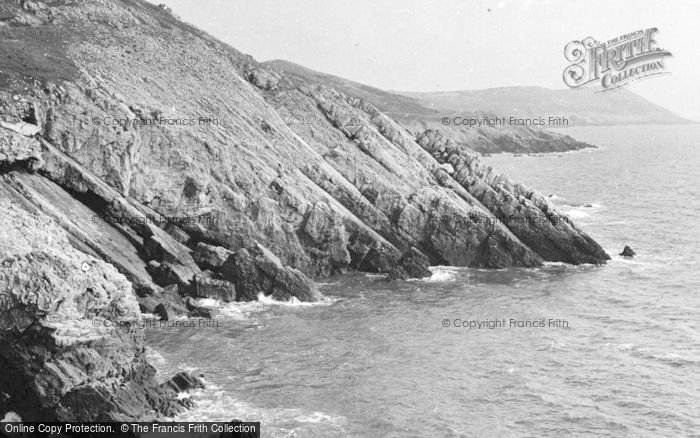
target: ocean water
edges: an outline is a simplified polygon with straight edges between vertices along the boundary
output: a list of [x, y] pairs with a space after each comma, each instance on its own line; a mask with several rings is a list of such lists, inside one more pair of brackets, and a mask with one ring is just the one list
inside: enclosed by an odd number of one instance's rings
[[[605, 266], [568, 266], [554, 263], [539, 269], [478, 270], [437, 266], [431, 279], [386, 284], [376, 276], [353, 274], [321, 284], [329, 302], [311, 305], [270, 301], [225, 305], [215, 327], [148, 330], [149, 356], [163, 378], [185, 368], [204, 374], [209, 387], [191, 395], [198, 405], [179, 419], [228, 421], [234, 418], [262, 422], [263, 437], [343, 437], [700, 436], [700, 170], [700, 125], [568, 128], [565, 133], [601, 147], [597, 149], [536, 157], [503, 155], [484, 158], [485, 162], [548, 195], [607, 250], [613, 259]], [[616, 255], [628, 244], [639, 254], [632, 260]], [[481, 327], [468, 328], [468, 321], [482, 321]]]

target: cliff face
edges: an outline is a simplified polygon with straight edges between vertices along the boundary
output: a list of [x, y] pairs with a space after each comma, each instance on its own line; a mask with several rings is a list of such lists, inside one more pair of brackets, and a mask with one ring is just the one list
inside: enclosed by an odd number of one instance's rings
[[140, 418], [179, 409], [153, 380], [152, 370], [143, 358], [140, 338], [130, 331], [96, 330], [86, 323], [91, 320], [132, 321], [139, 319], [139, 309], [167, 318], [183, 313], [212, 315], [212, 309], [200, 309], [188, 296], [238, 300], [254, 299], [261, 293], [281, 299], [315, 300], [321, 298], [310, 279], [350, 269], [390, 273], [403, 253], [411, 250], [409, 259], [441, 264], [490, 268], [539, 266], [546, 260], [574, 263], [603, 263], [608, 258], [599, 245], [564, 217], [541, 195], [482, 166], [468, 148], [430, 130], [410, 132], [368, 102], [329, 87], [275, 71], [175, 19], [167, 11], [139, 0], [13, 1], [4, 3], [0, 49], [9, 61], [0, 74], [0, 188], [4, 204], [0, 283], [10, 305], [0, 326], [0, 350], [7, 351], [0, 358], [26, 386], [0, 380], [7, 403], [1, 406], [38, 415], [19, 400], [47, 401], [40, 405], [42, 417], [94, 419], [97, 412], [85, 410], [84, 396], [113, 418]]

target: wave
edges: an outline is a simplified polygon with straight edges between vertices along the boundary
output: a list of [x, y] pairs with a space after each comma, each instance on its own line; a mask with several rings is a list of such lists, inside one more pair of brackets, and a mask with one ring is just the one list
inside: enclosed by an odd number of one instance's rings
[[328, 306], [337, 302], [337, 298], [323, 297], [320, 301], [310, 302], [303, 302], [294, 297], [289, 300], [285, 301], [276, 300], [269, 296], [259, 293], [256, 301], [225, 302], [220, 300], [209, 298], [204, 298], [194, 299], [196, 305], [206, 307], [213, 307], [219, 309], [221, 315], [230, 318], [240, 320], [246, 320], [251, 314], [265, 311], [273, 307], [301, 308], [321, 306]]
[[339, 432], [344, 432], [347, 421], [346, 417], [333, 415], [323, 412], [289, 408], [283, 408], [271, 409], [258, 406], [237, 399], [217, 385], [210, 385], [205, 389], [200, 389], [188, 394], [195, 403], [195, 407], [168, 420], [177, 421], [202, 421], [227, 422], [236, 419], [243, 421], [259, 421], [266, 426], [266, 435], [273, 436], [296, 436], [305, 428], [305, 424], [323, 425], [324, 428]]
[[414, 280], [417, 281], [432, 283], [442, 283], [455, 281], [460, 268], [447, 266], [434, 266], [429, 268], [432, 273], [433, 274], [429, 277]]
[[329, 297], [324, 297], [320, 301], [310, 302], [303, 302], [294, 297], [287, 301], [278, 301], [273, 298], [260, 293], [257, 298], [260, 303], [267, 306], [275, 306], [298, 307], [305, 307], [324, 306], [333, 304], [337, 300]]

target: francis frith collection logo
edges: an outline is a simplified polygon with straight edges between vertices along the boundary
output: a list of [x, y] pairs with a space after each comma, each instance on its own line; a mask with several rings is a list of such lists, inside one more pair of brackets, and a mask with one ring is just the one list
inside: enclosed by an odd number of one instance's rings
[[658, 47], [654, 38], [658, 28], [649, 28], [622, 35], [604, 42], [598, 41], [591, 37], [580, 40], [572, 41], [565, 46], [564, 53], [567, 61], [572, 63], [564, 70], [563, 77], [565, 84], [571, 88], [577, 88], [582, 86], [600, 84], [605, 91], [616, 89], [636, 80], [655, 75], [666, 73], [665, 68], [664, 57], [672, 56], [671, 52]]

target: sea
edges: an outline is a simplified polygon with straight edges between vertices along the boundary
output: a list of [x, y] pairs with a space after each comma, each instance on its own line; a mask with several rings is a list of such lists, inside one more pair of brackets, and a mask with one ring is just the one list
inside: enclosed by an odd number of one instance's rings
[[[435, 266], [429, 279], [388, 283], [376, 275], [352, 274], [327, 280], [319, 286], [328, 300], [320, 303], [278, 302], [263, 297], [259, 302], [222, 304], [215, 326], [150, 329], [146, 333], [149, 357], [162, 380], [183, 369], [203, 375], [208, 388], [187, 394], [197, 405], [175, 419], [185, 421], [259, 421], [263, 437], [522, 437], [560, 436], [631, 437], [700, 436], [700, 125], [575, 127], [558, 130], [599, 148], [534, 156], [505, 154], [485, 157], [481, 161], [540, 191], [605, 248], [612, 259], [604, 266], [550, 264], [538, 269], [488, 270]], [[626, 244], [638, 254], [632, 259], [618, 255]]]

